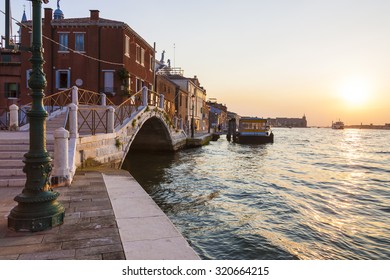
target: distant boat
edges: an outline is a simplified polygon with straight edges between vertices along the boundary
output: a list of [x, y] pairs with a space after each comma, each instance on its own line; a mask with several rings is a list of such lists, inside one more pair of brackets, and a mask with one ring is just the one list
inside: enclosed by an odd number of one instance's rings
[[340, 121], [332, 122], [332, 129], [344, 129], [344, 124], [343, 122], [339, 120]]
[[236, 135], [236, 142], [242, 144], [254, 144], [273, 143], [274, 135], [266, 119], [250, 117], [242, 117], [239, 121], [239, 126], [238, 131]]

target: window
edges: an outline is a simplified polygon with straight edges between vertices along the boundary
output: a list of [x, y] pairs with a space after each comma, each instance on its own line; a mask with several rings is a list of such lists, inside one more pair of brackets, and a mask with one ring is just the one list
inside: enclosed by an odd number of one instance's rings
[[68, 70], [57, 70], [56, 73], [56, 88], [61, 90], [70, 88], [70, 71]]
[[129, 38], [126, 34], [125, 37], [125, 55], [128, 57], [130, 57], [130, 36]]
[[136, 45], [136, 62], [144, 66], [144, 58], [145, 50], [138, 45]]
[[70, 34], [66, 33], [59, 33], [59, 43], [60, 43], [59, 47], [59, 51], [62, 52], [68, 52], [68, 35]]
[[136, 92], [140, 91], [145, 84], [146, 83], [142, 80], [138, 78], [136, 78]]
[[103, 70], [104, 76], [104, 92], [107, 93], [113, 93], [114, 91], [114, 71], [112, 70], [105, 70], [104, 72]]
[[141, 50], [141, 65], [145, 66], [144, 65], [144, 61], [145, 51], [142, 47]]
[[85, 50], [85, 45], [84, 40], [85, 34], [83, 33], [75, 33], [75, 51], [84, 52]]
[[153, 72], [154, 66], [154, 60], [152, 55], [150, 55], [150, 65], [149, 69], [152, 73]]
[[5, 88], [5, 97], [11, 99], [20, 97], [19, 96], [19, 83], [6, 83], [4, 84]]
[[3, 63], [7, 63], [11, 62], [11, 55], [7, 54], [2, 54], [1, 56], [1, 60]]

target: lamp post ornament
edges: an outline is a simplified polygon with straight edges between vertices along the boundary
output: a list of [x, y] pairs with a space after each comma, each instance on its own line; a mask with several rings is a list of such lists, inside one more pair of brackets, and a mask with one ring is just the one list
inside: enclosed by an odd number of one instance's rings
[[42, 1], [47, 4], [49, 0], [31, 0], [33, 8], [33, 18], [32, 45], [30, 50], [32, 54], [30, 61], [32, 65], [32, 73], [28, 82], [29, 86], [31, 90], [32, 104], [31, 110], [27, 113], [30, 121], [29, 144], [29, 150], [24, 156], [24, 161], [25, 165], [23, 170], [26, 174], [27, 179], [24, 188], [21, 193], [13, 199], [19, 204], [12, 209], [8, 218], [8, 227], [16, 231], [40, 231], [54, 227], [63, 223], [65, 209], [57, 200], [59, 193], [52, 190], [50, 186], [49, 179], [51, 171], [51, 159], [46, 149], [46, 119], [48, 114], [43, 105], [44, 89], [47, 83], [43, 71], [42, 24], [41, 12]]

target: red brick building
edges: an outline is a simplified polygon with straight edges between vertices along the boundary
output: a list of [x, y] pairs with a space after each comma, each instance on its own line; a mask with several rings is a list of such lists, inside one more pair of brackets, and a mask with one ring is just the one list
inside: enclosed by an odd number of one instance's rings
[[[124, 22], [117, 21], [101, 18], [98, 10], [90, 10], [90, 17], [80, 18], [64, 18], [61, 10], [57, 9], [54, 14], [51, 8], [45, 8], [43, 22], [44, 71], [46, 75], [47, 83], [45, 94], [51, 94], [75, 86], [97, 92], [103, 92], [117, 104], [127, 98], [129, 93], [135, 93], [145, 86], [152, 89], [154, 72], [154, 49], [146, 41]], [[20, 87], [22, 103], [26, 103], [30, 101], [27, 95], [29, 91], [27, 83], [31, 66], [29, 59], [31, 54], [23, 51], [22, 56], [21, 87]], [[31, 31], [23, 26], [21, 34], [21, 46], [29, 46], [31, 41]], [[31, 21], [26, 21], [26, 25], [31, 27]]]
[[176, 113], [177, 109], [175, 102], [176, 96], [179, 89], [179, 87], [166, 76], [162, 75], [156, 75], [156, 92], [159, 94], [163, 94], [164, 96], [164, 106], [167, 112], [168, 112], [173, 115]]
[[21, 53], [1, 48], [0, 49], [0, 108], [8, 108], [10, 105], [19, 103], [20, 94], [21, 72]]

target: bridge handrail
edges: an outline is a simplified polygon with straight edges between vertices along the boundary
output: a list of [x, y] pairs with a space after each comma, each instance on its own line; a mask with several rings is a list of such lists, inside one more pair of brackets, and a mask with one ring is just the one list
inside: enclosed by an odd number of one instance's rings
[[[80, 105], [101, 105], [102, 103], [102, 94], [97, 93], [89, 90], [79, 88], [78, 91], [78, 101]], [[106, 101], [106, 105], [109, 106], [116, 106], [111, 100], [107, 98]]]
[[0, 130], [8, 130], [9, 128], [9, 109], [5, 107], [1, 107], [3, 108], [0, 108]]
[[114, 126], [115, 128], [123, 124], [124, 120], [130, 117], [138, 108], [142, 103], [142, 90], [139, 91], [128, 98], [123, 102], [120, 105], [116, 106], [114, 114]]
[[[45, 96], [43, 99], [43, 105], [45, 109], [49, 114], [49, 115], [58, 110], [61, 110], [69, 104], [72, 103], [72, 88], [69, 88], [51, 95]], [[89, 90], [78, 88], [78, 104], [83, 105], [100, 105], [102, 102], [102, 94], [97, 93]], [[19, 128], [29, 123], [27, 113], [31, 108], [32, 104], [31, 102], [20, 107], [19, 114]], [[116, 106], [111, 100], [107, 98], [105, 103], [110, 106]]]
[[108, 119], [108, 111], [107, 107], [103, 107], [85, 108], [80, 107], [78, 110], [78, 131], [81, 135], [82, 129], [87, 129], [93, 136], [97, 133], [99, 129], [103, 129], [104, 130], [99, 132], [103, 132], [107, 133], [107, 131], [108, 125], [107, 127]]
[[160, 94], [159, 94], [156, 92], [152, 90], [148, 90], [148, 104], [151, 106], [159, 106], [160, 104]]
[[[45, 109], [49, 114], [49, 115], [58, 110], [62, 109], [70, 103], [71, 103], [71, 89], [67, 89], [57, 93], [47, 96], [44, 97], [42, 101]], [[24, 105], [19, 108], [19, 127], [21, 127], [29, 123], [29, 120], [27, 116], [27, 112], [31, 109], [32, 105], [31, 101], [30, 103]]]

